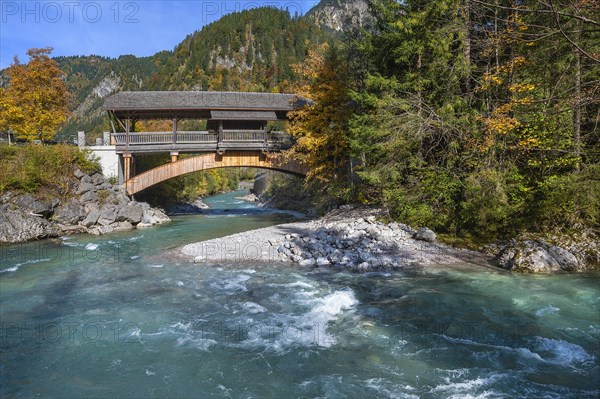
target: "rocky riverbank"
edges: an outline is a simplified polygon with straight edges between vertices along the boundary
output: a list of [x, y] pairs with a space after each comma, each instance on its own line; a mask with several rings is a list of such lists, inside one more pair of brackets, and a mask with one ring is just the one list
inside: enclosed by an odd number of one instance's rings
[[166, 222], [170, 220], [161, 209], [153, 208], [148, 204], [130, 200], [122, 189], [111, 184], [99, 173], [90, 176], [78, 170], [74, 170], [74, 177], [67, 200], [55, 198], [47, 199], [39, 198], [31, 194], [7, 192], [0, 197], [0, 242], [15, 243], [76, 233], [87, 233], [95, 235], [102, 235], [117, 231], [126, 231], [135, 228], [143, 228]]
[[474, 265], [521, 272], [542, 273], [586, 270], [594, 267], [593, 256], [599, 256], [595, 239], [588, 239], [566, 248], [541, 241], [520, 241], [514, 240], [487, 248], [486, 253], [452, 247], [438, 242], [434, 232], [426, 228], [416, 230], [404, 224], [379, 222], [382, 211], [345, 206], [331, 212], [317, 220], [279, 225], [188, 245], [181, 248], [181, 253], [199, 263], [215, 261], [272, 261], [293, 262], [303, 267], [331, 267], [360, 272], [401, 269], [414, 266], [447, 265], [463, 266]]
[[424, 266], [436, 264], [450, 264], [461, 265], [470, 264], [490, 267], [492, 258], [476, 252], [455, 248], [436, 242], [434, 233], [427, 229], [415, 230], [408, 226], [396, 223], [385, 224], [377, 221], [381, 211], [343, 207], [317, 220], [286, 224], [260, 229], [184, 246], [181, 250], [184, 256], [193, 258], [196, 263], [215, 261], [250, 261], [254, 260], [294, 262], [303, 267], [336, 267], [358, 272], [399, 269], [414, 266]]

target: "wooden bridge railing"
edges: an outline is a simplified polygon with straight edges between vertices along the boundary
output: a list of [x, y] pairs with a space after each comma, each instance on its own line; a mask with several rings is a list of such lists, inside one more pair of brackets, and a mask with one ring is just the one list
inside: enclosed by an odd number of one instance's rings
[[[129, 144], [132, 145], [159, 144], [170, 144], [174, 143], [174, 137], [173, 132], [138, 132], [129, 134]], [[176, 132], [175, 144], [180, 143], [184, 144], [193, 143], [217, 143], [218, 137], [217, 133], [210, 133], [206, 131], [185, 131], [185, 132]], [[111, 134], [115, 145], [126, 145], [126, 133]]]
[[[173, 132], [141, 132], [129, 133], [129, 146], [172, 144], [218, 144], [219, 140], [218, 133], [214, 133], [206, 131], [179, 131], [174, 134]], [[293, 144], [292, 138], [288, 133], [280, 131], [273, 131], [268, 133], [265, 141], [265, 134], [264, 130], [226, 130], [222, 132], [222, 143], [262, 143], [279, 147], [290, 146]], [[125, 146], [127, 141], [126, 133], [111, 134], [111, 143], [118, 146]]]
[[223, 133], [223, 142], [263, 142], [265, 133], [264, 130], [224, 130]]

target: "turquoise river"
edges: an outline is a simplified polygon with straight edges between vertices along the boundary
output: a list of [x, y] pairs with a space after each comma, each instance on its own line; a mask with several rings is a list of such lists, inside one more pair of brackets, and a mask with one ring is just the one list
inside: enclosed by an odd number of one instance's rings
[[290, 214], [259, 209], [235, 199], [240, 191], [208, 198], [212, 210], [202, 215], [175, 216], [170, 224], [102, 237], [82, 235], [0, 248], [0, 398], [25, 397], [76, 398], [574, 398], [600, 398], [600, 273], [546, 276], [517, 275], [485, 269], [426, 268], [404, 271], [361, 274], [309, 270], [286, 264], [195, 264], [178, 256], [176, 248], [184, 244], [293, 220]]

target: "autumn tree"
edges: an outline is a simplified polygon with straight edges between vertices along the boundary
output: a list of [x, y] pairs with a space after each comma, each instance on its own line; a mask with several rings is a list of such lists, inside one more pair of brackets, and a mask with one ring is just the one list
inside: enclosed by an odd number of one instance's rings
[[64, 74], [59, 68], [57, 63], [49, 57], [53, 48], [43, 48], [39, 49], [30, 49], [26, 52], [30, 59], [27, 64], [21, 64], [16, 56], [14, 62], [5, 72], [8, 79], [8, 87], [0, 89], [0, 127], [4, 129], [11, 129], [19, 136], [29, 140], [48, 140], [53, 138], [58, 127], [67, 120], [68, 112], [68, 93], [66, 84], [63, 79]]
[[294, 88], [295, 93], [312, 101], [303, 108], [291, 113], [289, 131], [297, 140], [291, 155], [311, 168], [307, 180], [316, 182], [333, 197], [345, 195], [350, 174], [349, 146], [346, 134], [351, 113], [349, 91], [348, 73], [338, 50], [325, 44], [315, 49], [310, 50], [306, 60], [292, 67], [299, 76], [301, 81]]

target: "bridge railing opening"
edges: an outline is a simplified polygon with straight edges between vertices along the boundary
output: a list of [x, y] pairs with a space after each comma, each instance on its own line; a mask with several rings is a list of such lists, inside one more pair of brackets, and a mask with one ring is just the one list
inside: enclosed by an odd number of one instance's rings
[[[178, 131], [174, 134], [173, 132], [141, 132], [129, 133], [128, 145], [131, 147], [154, 145], [179, 145], [198, 144], [212, 144], [217, 145], [221, 142], [229, 145], [237, 143], [244, 145], [251, 143], [262, 144], [266, 147], [275, 147], [279, 148], [292, 146], [293, 142], [293, 138], [287, 133], [282, 131], [273, 131], [266, 134], [266, 140], [265, 140], [265, 130], [223, 130], [220, 142], [219, 140], [219, 134], [215, 132], [203, 131]], [[119, 147], [127, 145], [127, 137], [126, 133], [113, 133], [111, 136], [111, 143]]]
[[223, 133], [223, 142], [263, 142], [264, 140], [265, 134], [264, 130], [224, 130]]

